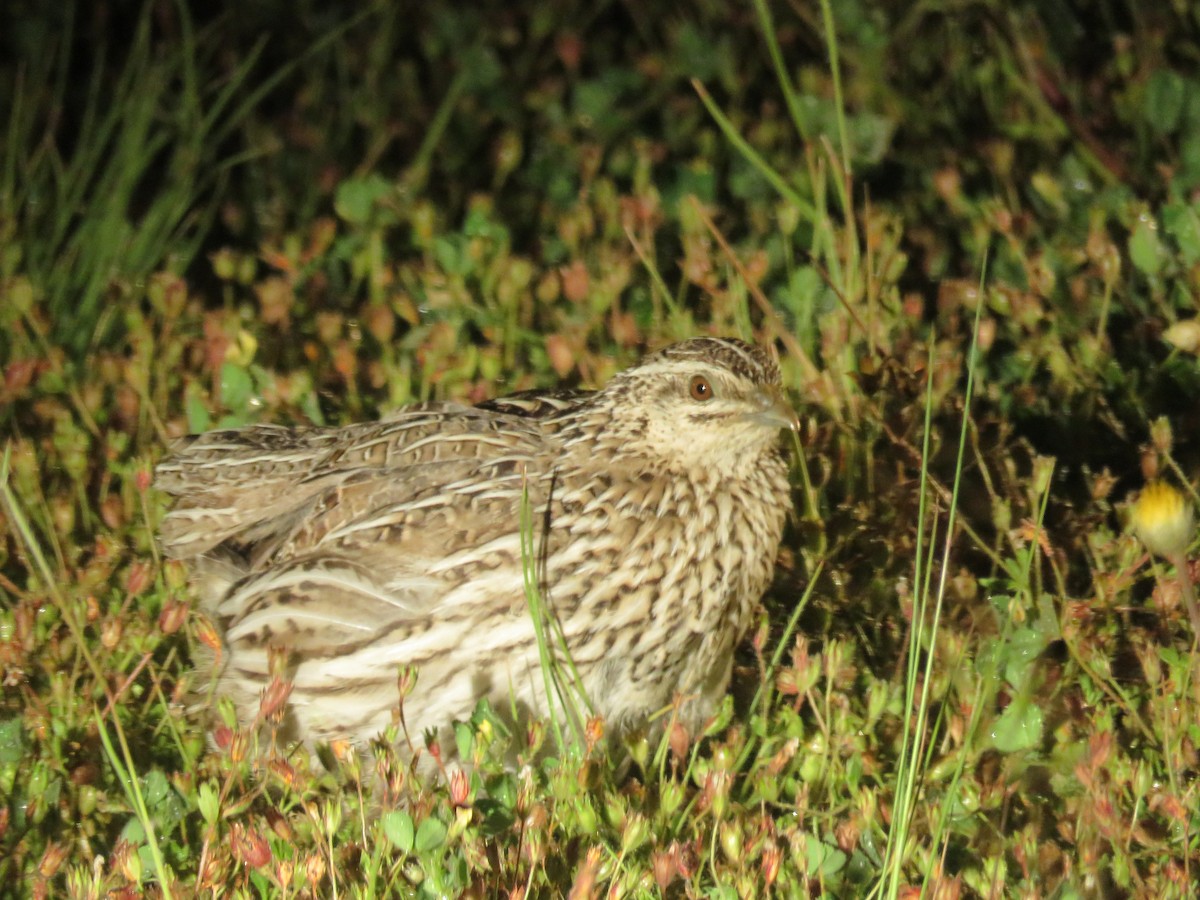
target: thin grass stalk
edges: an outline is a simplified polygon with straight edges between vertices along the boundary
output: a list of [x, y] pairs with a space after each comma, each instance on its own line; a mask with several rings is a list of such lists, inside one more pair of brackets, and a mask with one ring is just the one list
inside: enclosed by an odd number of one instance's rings
[[553, 698], [556, 692], [554, 688], [553, 665], [546, 636], [542, 614], [540, 593], [538, 588], [533, 539], [531, 511], [527, 483], [523, 485], [520, 509], [520, 526], [523, 584], [530, 617], [534, 628], [552, 732], [560, 753], [566, 750]]
[[108, 731], [99, 713], [94, 711], [93, 716], [106, 756], [115, 772], [142, 828], [163, 897], [168, 900], [172, 898], [169, 873], [157, 837], [152, 818], [149, 813], [135, 770], [135, 765], [122, 729], [118, 728], [118, 739], [121, 745], [121, 754], [118, 755], [112, 744]]
[[[989, 665], [977, 680], [975, 693], [972, 699], [972, 715], [963, 734], [963, 747], [970, 746], [978, 730], [984, 708], [989, 705], [995, 693], [999, 666], [999, 656], [992, 655]], [[967, 754], [959, 755], [945, 791], [947, 796], [954, 796], [967, 762]], [[943, 804], [932, 836], [936, 843], [945, 833], [952, 806]], [[1011, 639], [1013, 620], [1011, 616], [1003, 619], [1000, 635], [997, 640], [999, 645], [1006, 645]], [[1040, 529], [1043, 524], [1051, 491], [1049, 483], [1041, 501], [1035, 526]], [[1027, 557], [1022, 576], [1024, 583], [1028, 584], [1032, 562], [1036, 554], [1036, 550]]]
[[464, 66], [455, 76], [442, 99], [415, 155], [409, 170], [414, 180], [413, 188], [424, 186], [435, 151], [450, 123], [455, 108], [466, 89], [469, 77], [469, 71]]
[[[564, 677], [562, 665], [551, 644], [556, 626], [564, 653], [566, 646], [565, 638], [541, 595], [537, 570], [537, 555], [534, 542], [531, 507], [527, 481], [523, 484], [520, 514], [520, 526], [523, 580], [528, 610], [534, 628], [551, 726], [560, 753], [565, 754], [569, 748], [563, 734], [555, 702], [556, 697], [570, 728], [575, 748], [582, 748], [585, 744], [583, 732], [583, 720], [575, 693], [577, 683], [581, 686], [578, 673], [568, 651], [565, 656], [574, 681]], [[591, 703], [584, 697], [589, 709]]]
[[[930, 438], [932, 433], [932, 380], [935, 340], [931, 333], [928, 351], [924, 424], [918, 497], [918, 524], [914, 554], [913, 606], [906, 665], [904, 707], [905, 713], [899, 754], [892, 822], [883, 867], [883, 876], [869, 895], [874, 896], [881, 892], [892, 899], [898, 896], [902, 865], [901, 853], [907, 840], [913, 805], [913, 775], [909, 761], [913, 755], [911, 747], [914, 741], [911, 712], [915, 703], [919, 655], [923, 646], [922, 631], [924, 625], [923, 602], [928, 590], [928, 573], [932, 568], [932, 559], [927, 564], [924, 559], [925, 527], [929, 497], [928, 489], [929, 479], [928, 467]], [[935, 533], [937, 516], [935, 510], [930, 532]]]
[[[800, 599], [794, 608], [777, 643], [767, 668], [750, 704], [751, 714], [768, 715], [771, 702], [774, 696], [774, 681], [775, 675], [789, 646], [800, 616], [807, 607], [824, 567], [826, 561], [823, 557], [818, 562]], [[735, 766], [735, 771], [741, 771], [753, 753], [757, 742], [752, 736], [746, 742]]]
[[[933, 669], [936, 659], [936, 644], [944, 603], [957, 515], [962, 473], [968, 440], [970, 415], [976, 368], [978, 361], [978, 336], [984, 303], [982, 290], [972, 329], [972, 341], [968, 352], [967, 378], [958, 446], [946, 525], [945, 539], [929, 637], [915, 731], [917, 742], [913, 746], [914, 752], [910, 783], [910, 795], [915, 803], [916, 777], [926, 769], [918, 761], [918, 748], [921, 742], [926, 742], [932, 750], [931, 736], [926, 732]], [[933, 835], [934, 842], [939, 838]]]
[[797, 625], [799, 617], [810, 600], [825, 564], [825, 559], [820, 559], [810, 579], [808, 586], [790, 616], [772, 655], [767, 671], [767, 676], [759, 686], [750, 705], [752, 709], [757, 709], [761, 700], [764, 706], [770, 703], [773, 692], [773, 681], [771, 676], [777, 671]]
[[[969, 434], [971, 405], [973, 397], [976, 368], [978, 363], [978, 340], [984, 302], [984, 287], [986, 280], [986, 259], [981, 281], [980, 299], [976, 309], [972, 332], [972, 341], [968, 352], [967, 377], [959, 439], [946, 526], [946, 532], [932, 621], [920, 701], [916, 733], [920, 739], [928, 742], [932, 751], [932, 742], [925, 732], [925, 724], [928, 715], [933, 669], [936, 659], [936, 640], [940, 625], [950, 567], [950, 555], [953, 544], [964, 463]], [[913, 768], [914, 776], [925, 768]], [[936, 834], [931, 836], [935, 842], [940, 838]], [[927, 886], [923, 884], [922, 895]]]
[[[799, 207], [808, 217], [814, 228], [814, 257], [824, 258], [833, 284], [838, 286], [844, 301], [858, 292], [847, 280], [858, 272], [859, 241], [854, 221], [853, 194], [851, 184], [852, 161], [840, 72], [839, 49], [833, 11], [829, 0], [822, 0], [821, 7], [825, 41], [834, 93], [834, 104], [838, 135], [838, 148], [836, 152], [823, 138], [821, 143], [834, 169], [832, 174], [838, 203], [845, 220], [841, 231], [846, 267], [842, 267], [823, 198], [824, 170], [820, 165], [810, 166], [809, 180], [816, 199], [814, 203]], [[772, 62], [778, 85], [793, 124], [802, 140], [811, 141], [813, 136], [801, 108], [796, 90], [783, 59], [771, 14], [765, 0], [755, 0], [756, 13]], [[721, 126], [727, 137], [745, 155], [744, 142], [733, 141], [732, 129]], [[763, 173], [774, 186], [784, 179], [773, 171]], [[714, 112], [714, 105], [706, 100], [705, 104], [720, 126], [721, 121]], [[747, 160], [763, 171], [755, 159], [747, 155]], [[764, 161], [761, 166], [770, 169]]]
[[572, 706], [570, 712], [582, 721], [581, 715], [580, 702], [590, 716], [595, 714], [595, 707], [588, 696], [584, 687], [583, 680], [573, 659], [560, 619], [551, 612], [547, 610], [547, 619], [557, 643], [562, 662], [556, 665], [565, 665], [570, 681], [566, 695], [571, 698]]
[[[902, 857], [912, 818], [915, 813], [918, 778], [928, 761], [927, 754], [932, 745], [927, 730], [931, 685], [936, 655], [937, 636], [943, 608], [956, 520], [963, 465], [968, 440], [970, 411], [978, 356], [978, 337], [983, 305], [982, 299], [977, 307], [967, 362], [967, 378], [959, 440], [947, 518], [941, 565], [927, 637], [924, 624], [928, 607], [928, 585], [923, 583], [920, 570], [923, 529], [918, 529], [913, 620], [909, 649], [909, 669], [906, 681], [905, 710], [911, 710], [918, 672], [922, 678], [920, 695], [916, 702], [916, 721], [909, 732], [907, 714], [901, 752], [901, 766], [897, 778], [897, 796], [884, 871], [886, 883], [885, 896], [892, 898], [899, 896], [904, 861]], [[932, 405], [932, 373], [927, 383], [925, 431], [922, 450], [921, 496], [918, 520], [924, 522]], [[923, 670], [919, 670], [916, 663], [923, 646], [927, 646]], [[935, 341], [930, 337], [930, 374]]]
[[829, 59], [830, 72], [833, 84], [835, 113], [838, 129], [841, 170], [842, 177], [834, 180], [838, 187], [838, 193], [844, 215], [851, 221], [853, 214], [852, 200], [848, 183], [850, 170], [851, 159], [840, 73], [838, 44], [833, 14], [829, 0], [821, 0], [822, 17], [825, 33], [825, 41]]
[[[0, 501], [10, 524], [44, 583], [44, 588], [57, 607], [75, 642], [77, 649], [98, 684], [106, 685], [106, 674], [91, 651], [82, 626], [76, 617], [74, 609], [59, 591], [57, 582], [33, 533], [19, 501], [12, 489], [9, 478], [11, 445], [7, 445], [0, 463]], [[106, 728], [98, 712], [93, 711], [108, 756], [118, 778], [127, 792], [132, 790], [136, 796], [129, 797], [136, 813], [142, 821], [164, 897], [171, 898], [168, 875], [145, 804], [133, 773], [133, 764], [126, 737], [118, 715], [113, 707], [111, 718], [124, 754], [125, 766], [113, 750]], [[110, 695], [110, 707], [114, 706]]]
[[815, 226], [820, 218], [817, 207], [805, 199], [772, 168], [766, 161], [738, 132], [735, 126], [721, 110], [698, 79], [692, 79], [691, 84], [726, 139], [779, 194], [792, 204]]
[[652, 288], [652, 298], [661, 297], [666, 306], [672, 321], [678, 320], [681, 314], [680, 306], [667, 287], [657, 267], [645, 248], [634, 234], [631, 227], [626, 225], [624, 229], [627, 238], [651, 280]]
[[798, 134], [803, 140], [808, 140], [812, 137], [806, 118], [800, 106], [799, 97], [786, 67], [778, 41], [773, 19], [766, 0], [754, 0], [755, 10], [775, 73], [777, 82], [783, 95], [789, 115]]

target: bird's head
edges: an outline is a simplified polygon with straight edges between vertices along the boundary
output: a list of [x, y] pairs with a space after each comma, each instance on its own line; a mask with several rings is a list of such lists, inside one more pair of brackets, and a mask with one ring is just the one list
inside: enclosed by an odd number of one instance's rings
[[797, 417], [782, 395], [779, 367], [765, 349], [731, 338], [698, 338], [669, 346], [644, 358], [640, 363], [618, 374], [595, 397], [609, 417], [603, 441], [627, 456], [670, 468], [725, 477], [757, 463], [761, 454], [778, 446], [780, 428], [797, 429]]

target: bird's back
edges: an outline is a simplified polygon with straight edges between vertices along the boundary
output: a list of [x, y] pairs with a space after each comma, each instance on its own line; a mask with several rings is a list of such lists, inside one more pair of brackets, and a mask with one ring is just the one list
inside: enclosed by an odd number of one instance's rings
[[307, 520], [306, 541], [316, 542], [323, 530], [311, 527], [315, 516], [325, 523], [345, 521], [363, 508], [363, 495], [374, 490], [375, 505], [421, 499], [433, 507], [431, 492], [461, 481], [460, 491], [447, 493], [444, 506], [469, 501], [471, 480], [492, 477], [504, 470], [527, 472], [546, 457], [546, 432], [540, 421], [546, 412], [560, 411], [565, 400], [535, 410], [513, 404], [471, 408], [449, 403], [413, 406], [383, 421], [335, 428], [258, 425], [188, 436], [173, 443], [169, 456], [157, 467], [155, 486], [176, 498], [160, 529], [160, 541], [167, 556], [179, 559], [199, 558], [222, 547], [235, 548], [251, 562], [264, 559], [290, 538], [296, 553], [297, 527]]

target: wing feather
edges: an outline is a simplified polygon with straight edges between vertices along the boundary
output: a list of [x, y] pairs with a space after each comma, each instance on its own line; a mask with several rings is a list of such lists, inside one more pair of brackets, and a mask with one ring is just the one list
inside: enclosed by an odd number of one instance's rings
[[537, 444], [541, 439], [538, 420], [481, 409], [470, 409], [454, 404], [431, 404], [407, 408], [383, 421], [340, 428], [289, 428], [264, 424], [185, 437], [174, 444], [168, 457], [156, 469], [156, 486], [177, 499], [159, 529], [164, 552], [171, 558], [186, 559], [202, 555], [227, 542], [250, 545], [291, 528], [297, 518], [307, 513], [310, 502], [360, 471], [389, 471], [402, 481], [409, 481], [409, 469], [434, 461], [481, 461], [507, 452], [515, 445]]
[[464, 583], [475, 577], [485, 579], [521, 548], [511, 545], [524, 497], [541, 504], [550, 479], [543, 417], [484, 409], [430, 407], [411, 410], [381, 422], [341, 429], [289, 429], [259, 425], [184, 439], [157, 471], [158, 485], [178, 498], [159, 532], [168, 556], [192, 560], [203, 604], [226, 626], [226, 641], [247, 651], [280, 642], [297, 650], [352, 645], [426, 616], [444, 597], [461, 595]]

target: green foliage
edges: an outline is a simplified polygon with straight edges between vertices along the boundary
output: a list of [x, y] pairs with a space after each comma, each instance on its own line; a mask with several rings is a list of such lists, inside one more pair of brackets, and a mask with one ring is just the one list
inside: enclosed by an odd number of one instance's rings
[[[212, 51], [211, 39], [197, 41], [183, 7], [181, 44], [164, 55], [155, 51], [149, 6], [137, 21], [124, 59], [113, 65], [111, 47], [97, 46], [90, 61], [74, 53], [75, 7], [68, 4], [61, 32], [30, 49], [9, 101], [0, 203], [0, 217], [11, 225], [4, 277], [27, 273], [51, 316], [50, 339], [77, 354], [90, 346], [106, 343], [116, 322], [117, 298], [137, 299], [135, 284], [166, 265], [185, 266], [198, 250], [214, 211], [212, 193], [229, 164], [214, 153], [247, 109], [227, 111], [254, 60], [252, 56], [222, 84], [200, 54]], [[64, 122], [54, 111], [69, 111], [72, 117]]]

